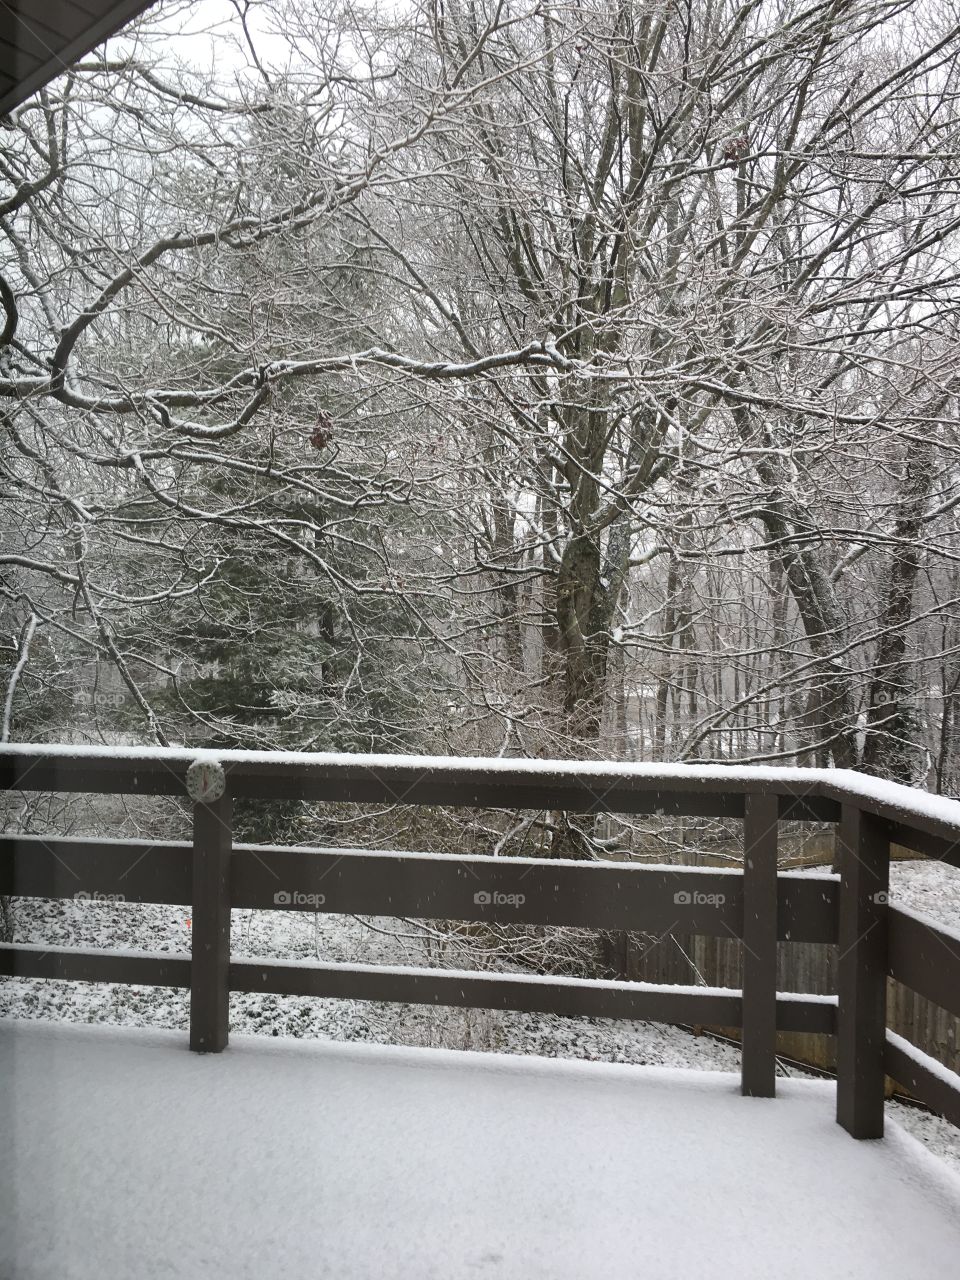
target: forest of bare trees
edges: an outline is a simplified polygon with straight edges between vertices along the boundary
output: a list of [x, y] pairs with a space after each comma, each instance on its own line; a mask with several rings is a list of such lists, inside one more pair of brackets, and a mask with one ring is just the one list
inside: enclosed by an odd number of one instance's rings
[[3, 737], [625, 759], [838, 764], [954, 793], [960, 788], [960, 575], [957, 344], [960, 255], [960, 24], [953, 0], [718, 0], [714, 2], [423, 0], [389, 8], [267, 0], [222, 11], [168, 2], [0, 123], [0, 489]]

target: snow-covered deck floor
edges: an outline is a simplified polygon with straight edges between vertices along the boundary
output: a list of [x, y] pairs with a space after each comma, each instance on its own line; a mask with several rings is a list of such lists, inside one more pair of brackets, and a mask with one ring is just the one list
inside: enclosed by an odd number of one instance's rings
[[191, 1055], [180, 1033], [0, 1021], [0, 1275], [6, 1280], [146, 1280], [153, 1277], [366, 1278], [550, 1277], [762, 1278], [927, 1277], [955, 1274], [960, 1251], [960, 1180], [895, 1125], [882, 1142], [855, 1142], [835, 1126], [830, 1083], [787, 1081], [776, 1101], [742, 1099], [733, 1075], [238, 1036], [220, 1058]]

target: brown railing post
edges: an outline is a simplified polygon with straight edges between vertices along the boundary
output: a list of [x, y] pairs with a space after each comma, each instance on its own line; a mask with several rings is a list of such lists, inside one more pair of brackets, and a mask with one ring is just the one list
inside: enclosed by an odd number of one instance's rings
[[889, 882], [889, 841], [879, 820], [851, 803], [843, 803], [838, 835], [840, 873], [837, 1056], [837, 1121], [855, 1138], [883, 1137], [885, 1072], [887, 939], [887, 901]]
[[748, 795], [745, 799], [744, 845], [743, 934], [742, 1094], [750, 1096], [773, 1097], [775, 1093], [776, 1045], [777, 925], [778, 894], [777, 871], [778, 831], [778, 799], [776, 795]]
[[228, 793], [206, 801], [198, 801], [194, 807], [190, 1048], [199, 1052], [220, 1052], [227, 1046], [229, 1027], [230, 899], [230, 863], [232, 848], [232, 802]]

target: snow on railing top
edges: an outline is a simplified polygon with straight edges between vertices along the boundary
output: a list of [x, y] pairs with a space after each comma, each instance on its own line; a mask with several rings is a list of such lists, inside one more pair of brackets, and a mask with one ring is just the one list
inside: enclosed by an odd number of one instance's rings
[[228, 764], [262, 764], [331, 767], [361, 765], [375, 770], [393, 768], [447, 770], [463, 773], [518, 773], [559, 775], [573, 778], [594, 775], [685, 781], [704, 780], [746, 782], [760, 781], [796, 784], [812, 783], [832, 777], [837, 771], [827, 769], [726, 764], [672, 763], [644, 763], [619, 761], [543, 759], [396, 754], [238, 750], [128, 745], [30, 744], [0, 744], [0, 755], [16, 754], [78, 760], [114, 759], [132, 762], [154, 760], [186, 765], [198, 758]]
[[657, 763], [475, 757], [246, 750], [125, 745], [27, 744], [0, 744], [0, 760], [11, 757], [40, 758], [61, 764], [165, 765], [179, 772], [195, 760], [218, 762], [231, 772], [267, 769], [276, 775], [291, 770], [327, 775], [364, 773], [384, 776], [417, 773], [446, 776], [450, 781], [483, 780], [587, 782], [593, 780], [676, 793], [688, 789], [744, 793], [751, 790], [797, 792], [840, 802], [855, 801], [864, 808], [899, 821], [919, 821], [925, 829], [939, 828], [943, 834], [960, 833], [960, 801], [851, 770], [731, 764]]

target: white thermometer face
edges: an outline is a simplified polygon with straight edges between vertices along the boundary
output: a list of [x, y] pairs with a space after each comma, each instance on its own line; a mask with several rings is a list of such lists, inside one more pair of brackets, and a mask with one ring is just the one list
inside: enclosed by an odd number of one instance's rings
[[186, 786], [189, 797], [196, 803], [211, 803], [221, 798], [225, 791], [225, 776], [223, 768], [217, 763], [197, 760], [189, 766], [186, 776]]

